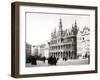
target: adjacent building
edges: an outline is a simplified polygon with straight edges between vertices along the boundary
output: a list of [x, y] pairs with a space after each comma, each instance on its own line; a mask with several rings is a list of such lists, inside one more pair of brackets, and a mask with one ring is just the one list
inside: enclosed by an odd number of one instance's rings
[[26, 57], [27, 57], [31, 56], [32, 50], [32, 46], [30, 44], [26, 43]]
[[85, 26], [81, 32], [79, 29], [77, 36], [77, 52], [79, 56], [90, 55], [90, 29], [89, 28]]

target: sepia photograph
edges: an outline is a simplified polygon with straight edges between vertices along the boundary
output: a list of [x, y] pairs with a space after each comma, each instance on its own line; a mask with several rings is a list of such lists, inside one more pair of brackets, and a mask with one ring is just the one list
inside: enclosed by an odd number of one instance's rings
[[57, 14], [49, 13], [42, 13], [26, 12], [25, 17], [26, 15], [26, 67], [30, 67], [47, 66], [51, 66], [51, 65], [55, 66], [59, 66], [64, 65], [62, 66], [75, 65], [86, 65], [90, 64], [90, 15], [82, 14], [67, 14], [55, 13]]

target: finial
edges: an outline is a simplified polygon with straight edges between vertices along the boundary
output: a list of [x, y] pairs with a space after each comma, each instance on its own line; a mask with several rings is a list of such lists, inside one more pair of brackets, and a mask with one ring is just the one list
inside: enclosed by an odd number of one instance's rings
[[54, 33], [56, 33], [56, 27], [54, 30]]
[[62, 24], [62, 19], [60, 17], [60, 24]]
[[75, 19], [75, 24], [76, 26], [77, 22]]

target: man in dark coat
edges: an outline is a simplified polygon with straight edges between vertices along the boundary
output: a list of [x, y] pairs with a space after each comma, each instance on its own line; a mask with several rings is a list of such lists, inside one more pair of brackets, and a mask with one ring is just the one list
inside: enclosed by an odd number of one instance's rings
[[56, 57], [54, 57], [53, 60], [53, 64], [56, 65], [57, 61]]
[[44, 64], [45, 63], [46, 57], [44, 55], [43, 59]]

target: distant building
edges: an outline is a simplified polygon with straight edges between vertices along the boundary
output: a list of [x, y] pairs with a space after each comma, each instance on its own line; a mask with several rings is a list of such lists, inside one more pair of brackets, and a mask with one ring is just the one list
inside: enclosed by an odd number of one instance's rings
[[39, 54], [39, 45], [35, 46], [32, 46], [32, 55], [34, 56], [38, 56]]
[[26, 57], [29, 57], [30, 56], [32, 52], [32, 48], [30, 44], [26, 43]]
[[37, 45], [33, 46], [32, 53], [32, 55], [36, 55], [38, 56], [45, 57], [43, 56], [48, 57], [49, 55], [49, 49], [48, 44], [40, 44], [42, 45]]
[[40, 47], [41, 56], [45, 56], [47, 59], [49, 56], [49, 48], [48, 44], [42, 44]]
[[62, 58], [65, 57], [71, 59], [76, 59], [77, 57], [77, 23], [75, 20], [74, 26], [73, 24], [70, 30], [68, 29], [63, 30], [63, 26], [62, 19], [60, 19], [59, 24], [59, 28], [57, 32], [55, 28], [54, 32], [51, 33], [51, 41], [49, 43], [49, 56], [54, 56], [58, 58]]
[[43, 58], [44, 54], [45, 50], [44, 51], [45, 45], [46, 44], [41, 44], [40, 47], [40, 54]]

